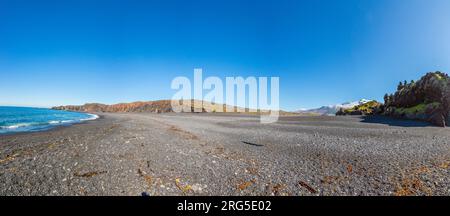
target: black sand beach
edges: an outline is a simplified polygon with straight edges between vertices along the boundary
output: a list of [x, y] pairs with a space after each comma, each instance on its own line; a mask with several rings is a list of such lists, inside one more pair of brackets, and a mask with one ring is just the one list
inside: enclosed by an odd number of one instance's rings
[[0, 195], [125, 195], [140, 196], [144, 191], [152, 196], [167, 195], [450, 195], [450, 129], [434, 127], [422, 123], [379, 118], [345, 117], [282, 117], [278, 123], [265, 125], [260, 123], [257, 117], [251, 116], [208, 114], [101, 114], [102, 119], [43, 132], [6, 135], [0, 136]]

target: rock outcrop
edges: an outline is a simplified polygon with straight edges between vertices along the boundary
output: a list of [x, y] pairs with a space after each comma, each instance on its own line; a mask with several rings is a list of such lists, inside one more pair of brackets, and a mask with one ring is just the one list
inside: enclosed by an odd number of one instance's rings
[[447, 87], [445, 95], [445, 106], [446, 106], [448, 110], [447, 111], [447, 120], [446, 125], [449, 126], [450, 126], [450, 79], [448, 79], [447, 83]]
[[449, 115], [450, 117], [450, 79], [447, 74], [440, 72], [430, 72], [417, 81], [416, 82], [412, 81], [409, 83], [405, 82], [399, 84], [396, 93], [389, 95], [385, 94], [385, 110], [384, 114], [393, 117], [411, 119], [428, 121], [438, 126], [444, 127], [450, 125]]

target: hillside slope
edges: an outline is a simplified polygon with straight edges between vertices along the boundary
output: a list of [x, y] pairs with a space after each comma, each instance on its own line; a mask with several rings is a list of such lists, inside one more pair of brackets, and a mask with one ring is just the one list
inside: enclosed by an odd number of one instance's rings
[[[110, 105], [96, 103], [89, 103], [82, 105], [74, 105], [60, 106], [54, 107], [51, 109], [60, 110], [72, 111], [81, 112], [96, 112], [119, 113], [144, 113], [148, 112], [155, 113], [169, 113], [174, 112], [172, 105], [172, 100], [160, 100], [156, 101], [148, 101], [142, 102], [122, 103]], [[191, 100], [191, 106], [188, 105], [182, 105], [183, 109], [188, 112], [211, 112], [216, 113], [223, 112], [250, 113], [260, 113], [260, 110], [251, 109], [238, 107], [234, 106], [235, 107], [224, 104], [215, 104], [211, 102], [205, 101], [195, 100]], [[295, 113], [279, 110], [279, 115], [300, 115]], [[188, 101], [175, 101], [179, 103], [186, 104]], [[268, 112], [267, 110], [263, 110], [263, 112]]]
[[[138, 112], [136, 113], [142, 112], [165, 113], [174, 112], [172, 108], [172, 100], [161, 100], [157, 101], [134, 102], [130, 103], [122, 103], [110, 105], [95, 103], [88, 103], [84, 105], [72, 105], [54, 107], [51, 109], [83, 112]], [[209, 102], [195, 101], [199, 103], [203, 103], [203, 107], [200, 105], [199, 107], [192, 99], [191, 106], [185, 105], [181, 106], [185, 108], [185, 110], [194, 111], [194, 108], [199, 108], [204, 112], [207, 110], [211, 110], [211, 112], [220, 111], [221, 106], [224, 111], [236, 109], [237, 108], [221, 104], [213, 104]], [[186, 104], [187, 100], [182, 103]]]

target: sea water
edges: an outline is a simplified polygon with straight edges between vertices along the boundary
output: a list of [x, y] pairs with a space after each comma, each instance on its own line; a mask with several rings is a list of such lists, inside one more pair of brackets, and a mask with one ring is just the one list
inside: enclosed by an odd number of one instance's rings
[[65, 111], [40, 108], [18, 107], [10, 107], [0, 106], [0, 134], [12, 133], [21, 132], [32, 132], [46, 130], [62, 125], [68, 125], [85, 121], [97, 119], [99, 117], [93, 114]]

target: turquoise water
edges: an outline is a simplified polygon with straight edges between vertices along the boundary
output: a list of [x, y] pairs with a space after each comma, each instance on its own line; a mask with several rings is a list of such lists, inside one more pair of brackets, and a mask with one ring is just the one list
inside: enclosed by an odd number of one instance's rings
[[64, 111], [41, 108], [15, 107], [6, 107], [0, 106], [0, 134], [12, 133], [21, 132], [30, 132], [46, 130], [50, 129], [56, 126], [63, 125], [68, 125], [98, 118], [98, 116], [92, 114], [73, 112]]

